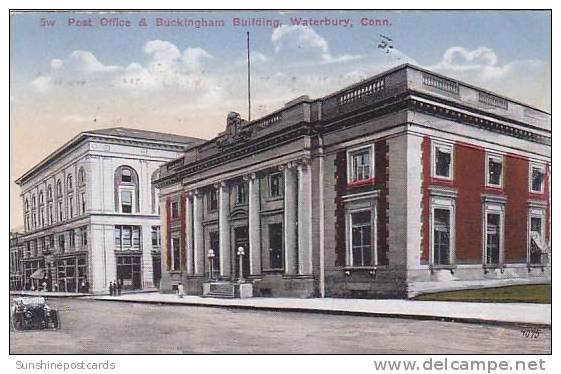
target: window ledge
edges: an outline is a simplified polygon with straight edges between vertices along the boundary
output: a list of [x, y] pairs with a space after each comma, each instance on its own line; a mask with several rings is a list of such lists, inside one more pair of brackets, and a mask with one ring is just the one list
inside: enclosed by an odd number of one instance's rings
[[502, 264], [483, 264], [483, 268], [488, 269], [496, 269], [502, 268], [506, 267]]
[[284, 196], [279, 196], [275, 197], [266, 197], [266, 201], [270, 202], [275, 201], [279, 201], [284, 199]]
[[429, 270], [432, 272], [440, 270], [444, 270], [451, 271], [452, 273], [457, 269], [457, 265], [453, 264], [449, 265], [436, 265], [432, 264], [430, 265], [429, 266]]
[[277, 273], [278, 274], [284, 273], [284, 269], [280, 268], [278, 269], [262, 269], [262, 273], [266, 273], [273, 274]]
[[347, 188], [352, 188], [366, 186], [371, 186], [375, 185], [375, 178], [369, 178], [369, 179], [353, 181], [348, 181], [347, 184]]
[[342, 267], [343, 272], [344, 271], [349, 270], [354, 271], [358, 271], [362, 270], [366, 271], [371, 270], [375, 270], [380, 266], [376, 265], [371, 265], [373, 266], [346, 266]]

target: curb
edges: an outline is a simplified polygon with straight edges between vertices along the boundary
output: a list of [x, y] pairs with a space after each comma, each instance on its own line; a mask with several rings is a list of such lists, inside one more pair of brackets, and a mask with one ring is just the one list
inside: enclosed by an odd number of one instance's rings
[[340, 310], [318, 309], [298, 307], [283, 307], [243, 305], [205, 304], [190, 302], [174, 302], [143, 300], [109, 299], [90, 297], [91, 300], [102, 301], [130, 303], [140, 303], [162, 305], [172, 305], [198, 307], [237, 309], [251, 310], [256, 311], [287, 312], [312, 313], [317, 314], [339, 315], [360, 316], [390, 318], [449, 322], [473, 324], [480, 324], [496, 326], [506, 326], [522, 328], [526, 327], [547, 329], [551, 329], [551, 324], [522, 322], [493, 320], [463, 317], [455, 317], [431, 315], [423, 315], [396, 313], [368, 312], [364, 311], [350, 311]]

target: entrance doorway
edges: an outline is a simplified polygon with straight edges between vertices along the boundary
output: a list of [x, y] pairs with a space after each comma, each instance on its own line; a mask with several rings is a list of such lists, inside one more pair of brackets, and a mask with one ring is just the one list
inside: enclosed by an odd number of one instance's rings
[[239, 279], [240, 276], [239, 271], [239, 257], [237, 253], [239, 247], [243, 247], [245, 253], [243, 257], [242, 269], [242, 273], [244, 278], [249, 276], [250, 272], [249, 255], [249, 239], [248, 226], [243, 226], [234, 228], [234, 236], [233, 259], [235, 259], [234, 266], [234, 271], [235, 279]]
[[154, 287], [159, 288], [161, 277], [161, 258], [160, 253], [158, 253], [152, 255], [153, 272], [153, 281]]
[[124, 289], [141, 289], [141, 254], [129, 255], [120, 255], [116, 257], [117, 263], [117, 281], [122, 283]]

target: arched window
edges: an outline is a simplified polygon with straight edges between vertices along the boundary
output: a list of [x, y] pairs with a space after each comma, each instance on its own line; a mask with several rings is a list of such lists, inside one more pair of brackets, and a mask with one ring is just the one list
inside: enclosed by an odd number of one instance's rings
[[67, 178], [67, 186], [68, 190], [72, 190], [73, 188], [73, 182], [72, 175], [68, 175]]
[[35, 210], [36, 208], [36, 198], [34, 194], [32, 197], [32, 209]]
[[62, 183], [60, 179], [59, 179], [56, 184], [56, 187], [57, 197], [61, 197], [62, 195]]
[[114, 194], [115, 198], [115, 212], [126, 213], [140, 212], [139, 201], [139, 180], [138, 175], [132, 167], [128, 166], [121, 166], [116, 169], [114, 179], [115, 190]]
[[85, 171], [83, 167], [82, 166], [79, 170], [78, 175], [78, 182], [80, 186], [84, 185], [86, 182], [86, 178]]
[[53, 192], [52, 187], [50, 184], [47, 189], [47, 198], [48, 200], [52, 200], [53, 198]]
[[29, 210], [29, 201], [26, 197], [25, 202], [25, 211], [28, 212]]
[[39, 204], [42, 205], [44, 204], [44, 196], [43, 191], [40, 191], [39, 196]]

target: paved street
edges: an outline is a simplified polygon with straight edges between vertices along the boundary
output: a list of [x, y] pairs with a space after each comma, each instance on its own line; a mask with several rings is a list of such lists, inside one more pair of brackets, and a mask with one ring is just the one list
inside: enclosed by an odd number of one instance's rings
[[10, 353], [115, 353], [356, 353], [546, 353], [551, 351], [551, 333], [549, 329], [543, 330], [537, 339], [523, 337], [519, 328], [407, 319], [383, 318], [308, 313], [237, 310], [218, 308], [110, 302], [95, 300], [73, 299], [50, 299], [48, 304], [59, 310], [63, 329], [55, 331], [10, 332]]

